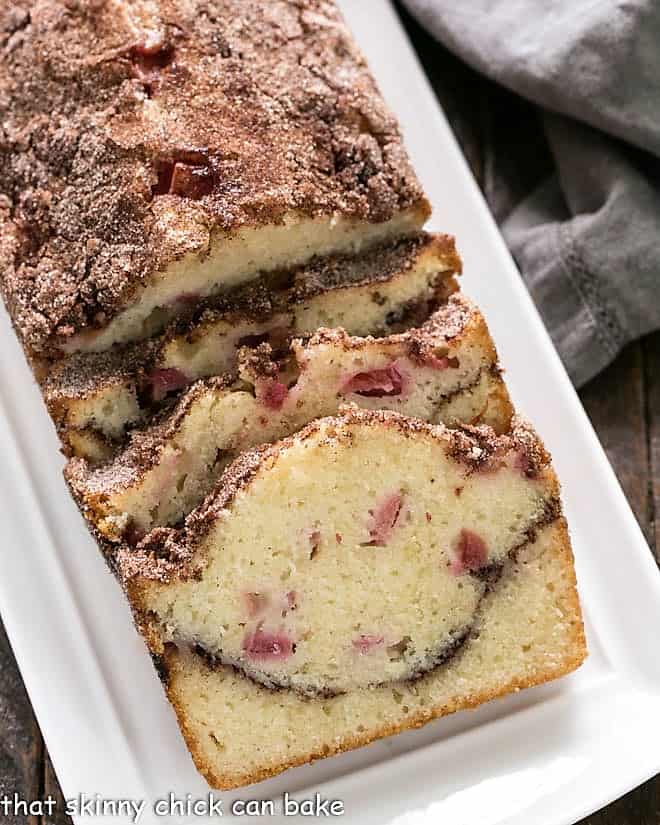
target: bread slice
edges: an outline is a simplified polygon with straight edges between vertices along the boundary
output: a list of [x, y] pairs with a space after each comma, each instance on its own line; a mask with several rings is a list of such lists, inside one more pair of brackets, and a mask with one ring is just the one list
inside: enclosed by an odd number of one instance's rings
[[294, 765], [351, 748], [510, 691], [552, 679], [578, 667], [586, 652], [569, 540], [561, 513], [558, 483], [541, 442], [527, 426], [516, 420], [509, 435], [497, 436], [489, 427], [453, 431], [382, 411], [350, 411], [339, 417], [314, 422], [293, 437], [243, 455], [231, 466], [203, 505], [188, 516], [183, 529], [156, 529], [133, 550], [120, 550], [118, 564], [140, 628], [158, 664], [196, 764], [213, 786], [230, 787], [255, 781]]
[[451, 237], [423, 233], [415, 237], [380, 245], [361, 255], [338, 255], [317, 259], [307, 265], [264, 277], [253, 284], [191, 309], [188, 316], [170, 324], [165, 333], [149, 341], [113, 349], [108, 352], [75, 354], [54, 366], [41, 389], [67, 453], [95, 460], [112, 449], [112, 442], [122, 440], [128, 427], [144, 420], [166, 398], [201, 377], [237, 373], [237, 349], [245, 343], [269, 342], [275, 350], [286, 349], [290, 337], [313, 332], [320, 327], [341, 327], [353, 335], [386, 335], [423, 321], [457, 288], [454, 277], [462, 267]]
[[309, 339], [293, 341], [289, 358], [273, 362], [268, 345], [242, 349], [241, 379], [233, 385], [229, 379], [208, 379], [194, 385], [160, 424], [132, 434], [127, 447], [107, 463], [95, 467], [80, 459], [71, 459], [64, 473], [79, 506], [97, 533], [110, 541], [137, 540], [154, 527], [176, 523], [205, 496], [223, 469], [236, 454], [262, 442], [276, 440], [290, 434], [317, 417], [336, 413], [343, 403], [353, 403], [365, 408], [387, 408], [430, 421], [492, 424], [498, 432], [508, 429], [511, 416], [509, 398], [499, 373], [496, 352], [482, 316], [468, 299], [456, 292], [422, 328], [379, 339], [351, 337], [341, 330], [321, 330]]
[[3, 100], [4, 184], [0, 210], [0, 288], [23, 346], [34, 360], [77, 351], [103, 351], [115, 344], [148, 337], [191, 301], [251, 280], [259, 272], [298, 265], [318, 255], [363, 250], [375, 243], [420, 231], [430, 210], [403, 148], [400, 133], [332, 0], [272, 4], [241, 0], [120, 0], [95, 5], [93, 15], [86, 4], [36, 0], [5, 36], [12, 43], [0, 53], [0, 96]]

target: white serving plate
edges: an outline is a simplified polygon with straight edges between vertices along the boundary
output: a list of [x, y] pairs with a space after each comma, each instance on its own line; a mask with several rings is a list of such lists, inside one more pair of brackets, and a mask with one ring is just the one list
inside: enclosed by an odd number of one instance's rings
[[[465, 264], [464, 287], [483, 307], [507, 371], [508, 382], [519, 409], [534, 422], [554, 455], [572, 534], [591, 655], [581, 671], [558, 682], [518, 694], [340, 756], [303, 767], [237, 793], [220, 795], [227, 809], [232, 799], [279, 799], [284, 792], [344, 800], [344, 821], [364, 825], [567, 825], [592, 812], [660, 771], [660, 660], [655, 636], [660, 623], [660, 577], [643, 537], [388, 0], [343, 0], [342, 6], [387, 99], [402, 122], [413, 161], [434, 205], [433, 226], [456, 235]], [[55, 434], [3, 310], [0, 316], [0, 406], [0, 447], [4, 459], [0, 479], [1, 551], [0, 610], [66, 798], [85, 793], [111, 799], [158, 799], [170, 793], [204, 799], [209, 789], [195, 771], [144, 647], [131, 625], [128, 610], [65, 489]], [[204, 822], [206, 817], [161, 818], [145, 812], [139, 822]], [[268, 822], [293, 821], [276, 814]]]

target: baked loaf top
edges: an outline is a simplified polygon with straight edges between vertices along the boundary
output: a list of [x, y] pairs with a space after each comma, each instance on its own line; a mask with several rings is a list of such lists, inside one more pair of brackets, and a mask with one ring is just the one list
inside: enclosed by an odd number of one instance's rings
[[272, 4], [249, 0], [181, 0], [137, 1], [19, 0], [0, 9], [0, 143], [4, 170], [0, 187], [1, 290], [27, 351], [40, 352], [86, 328], [103, 328], [151, 276], [187, 254], [209, 250], [214, 229], [232, 233], [242, 227], [281, 223], [285, 215], [336, 215], [372, 223], [387, 221], [397, 212], [425, 204], [422, 193], [403, 149], [397, 123], [388, 111], [334, 4], [325, 0], [284, 0]]

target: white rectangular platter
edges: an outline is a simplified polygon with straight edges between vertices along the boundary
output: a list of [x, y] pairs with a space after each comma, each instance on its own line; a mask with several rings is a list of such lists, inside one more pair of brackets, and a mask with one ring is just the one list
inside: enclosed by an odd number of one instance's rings
[[[464, 289], [480, 303], [490, 324], [517, 406], [534, 422], [555, 457], [572, 534], [591, 654], [588, 662], [576, 675], [343, 755], [301, 768], [235, 794], [220, 794], [227, 819], [232, 799], [280, 799], [285, 790], [306, 799], [316, 793], [345, 803], [342, 821], [364, 825], [567, 825], [594, 811], [660, 770], [660, 658], [656, 641], [660, 620], [660, 575], [639, 529], [388, 0], [342, 0], [344, 11], [386, 98], [402, 122], [413, 161], [434, 206], [433, 227], [455, 234], [465, 263]], [[0, 451], [1, 613], [66, 798], [85, 794], [106, 799], [145, 800], [149, 803], [138, 822], [205, 822], [205, 816], [155, 816], [152, 803], [172, 792], [180, 799], [204, 799], [209, 790], [193, 767], [148, 656], [133, 627], [118, 586], [107, 571], [65, 489], [55, 434], [3, 310], [0, 316]], [[76, 822], [131, 822], [129, 818], [75, 818]], [[294, 821], [277, 813], [268, 822]]]

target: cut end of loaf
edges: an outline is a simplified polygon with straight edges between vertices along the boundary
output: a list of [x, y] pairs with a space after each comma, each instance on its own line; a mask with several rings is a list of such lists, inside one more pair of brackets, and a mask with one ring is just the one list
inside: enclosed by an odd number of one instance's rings
[[[133, 550], [121, 551], [119, 563], [138, 621], [155, 655], [163, 658], [168, 690], [198, 765], [212, 783], [224, 788], [246, 783], [323, 755], [343, 750], [510, 691], [556, 677], [577, 667], [586, 654], [568, 537], [560, 511], [557, 482], [542, 444], [528, 426], [516, 421], [510, 436], [497, 436], [485, 427], [455, 432], [384, 412], [348, 411], [340, 417], [316, 422], [288, 440], [242, 456], [226, 473], [213, 495], [188, 517], [183, 530], [158, 530]], [[259, 732], [259, 748], [249, 730], [259, 716], [273, 720], [273, 731]], [[192, 685], [202, 688], [201, 698], [195, 698]]]

